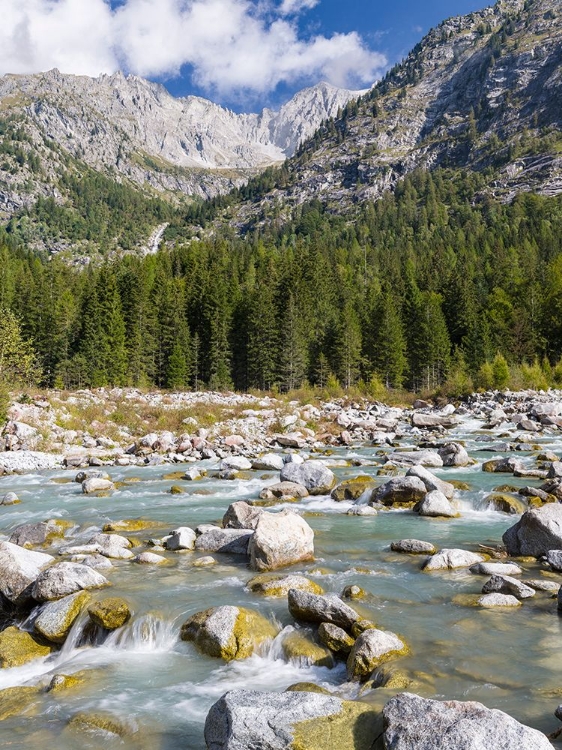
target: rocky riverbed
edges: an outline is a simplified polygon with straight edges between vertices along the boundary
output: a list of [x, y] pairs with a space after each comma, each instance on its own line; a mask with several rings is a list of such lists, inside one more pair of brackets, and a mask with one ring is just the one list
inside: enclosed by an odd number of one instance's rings
[[[477, 394], [462, 404], [417, 403], [408, 408], [340, 401], [304, 404], [230, 394], [143, 394], [135, 391], [51, 394], [12, 405], [0, 455], [0, 598], [0, 719], [8, 747], [31, 748], [53, 743], [64, 750], [101, 747], [219, 749], [252, 748], [525, 748], [558, 747], [560, 615], [558, 593], [562, 579], [562, 392]], [[138, 417], [134, 430], [117, 425], [133, 411]], [[141, 429], [161, 425], [171, 415], [180, 429]]]

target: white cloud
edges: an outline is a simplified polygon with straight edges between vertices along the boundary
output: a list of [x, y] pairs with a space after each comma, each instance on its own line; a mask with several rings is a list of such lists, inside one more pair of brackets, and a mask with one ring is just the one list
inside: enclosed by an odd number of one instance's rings
[[0, 73], [37, 72], [57, 67], [63, 72], [96, 75], [121, 69], [147, 77], [172, 77], [178, 75], [183, 65], [192, 66], [194, 80], [207, 91], [226, 96], [241, 93], [258, 95], [270, 92], [280, 83], [295, 84], [325, 79], [339, 86], [362, 86], [372, 83], [386, 65], [384, 56], [369, 49], [357, 33], [303, 37], [298, 28], [299, 15], [316, 5], [321, 0], [282, 0], [280, 4], [250, 0], [124, 0], [113, 10], [107, 0], [0, 0]]

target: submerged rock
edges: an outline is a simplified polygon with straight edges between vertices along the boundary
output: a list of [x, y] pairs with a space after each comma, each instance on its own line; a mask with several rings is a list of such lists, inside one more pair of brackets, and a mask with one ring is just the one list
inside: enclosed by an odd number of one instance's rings
[[264, 512], [260, 515], [253, 535], [249, 542], [248, 549], [252, 569], [262, 571], [271, 570], [300, 562], [314, 559], [314, 532], [302, 517], [289, 510], [285, 510], [279, 513], [272, 513]]
[[198, 649], [207, 655], [228, 661], [247, 658], [265, 641], [274, 638], [278, 632], [274, 625], [260, 614], [252, 610], [235, 606], [221, 606], [208, 609], [192, 616], [184, 623], [181, 629], [181, 639], [185, 641], [194, 642]]
[[48, 656], [53, 651], [54, 646], [39, 638], [14, 626], [11, 626], [0, 632], [0, 668], [7, 668], [17, 667], [35, 659]]
[[287, 596], [290, 589], [300, 590], [319, 595], [323, 594], [323, 588], [313, 581], [301, 575], [291, 575], [283, 576], [267, 574], [263, 574], [253, 577], [247, 584], [247, 588], [254, 593], [272, 597], [280, 597]]
[[391, 699], [383, 709], [385, 747], [402, 750], [552, 750], [552, 746], [543, 733], [521, 724], [503, 712], [495, 709], [489, 709], [477, 702], [439, 701], [425, 699], [413, 694], [403, 693]]
[[227, 693], [210, 708], [205, 724], [205, 741], [209, 750], [287, 750], [298, 748], [302, 750], [371, 750], [374, 739], [380, 732], [378, 713], [368, 704], [342, 700], [333, 696], [307, 691], [290, 691], [282, 693], [265, 693], [242, 690], [235, 690]]
[[319, 645], [305, 632], [297, 630], [284, 635], [281, 646], [286, 659], [294, 661], [303, 666], [312, 666], [333, 668], [335, 663], [333, 656], [330, 650], [324, 646]]

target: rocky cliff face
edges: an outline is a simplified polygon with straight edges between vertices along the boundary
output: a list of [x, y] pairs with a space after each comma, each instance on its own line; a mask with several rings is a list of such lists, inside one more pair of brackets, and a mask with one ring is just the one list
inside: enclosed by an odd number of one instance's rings
[[[489, 190], [507, 201], [522, 190], [554, 195], [562, 191], [562, 108], [562, 6], [554, 0], [500, 0], [494, 7], [446, 21], [430, 32], [422, 42], [366, 96], [346, 108], [342, 120], [327, 123], [287, 166], [290, 176], [288, 186], [262, 197], [261, 208], [272, 204], [290, 207], [315, 197], [338, 211], [358, 201], [377, 199], [399, 179], [416, 168], [461, 167], [478, 170], [487, 176]], [[256, 216], [256, 204], [243, 208], [238, 223]]]
[[259, 114], [236, 114], [200, 97], [174, 98], [161, 86], [137, 77], [118, 74], [93, 78], [64, 75], [55, 70], [43, 74], [24, 76], [6, 75], [0, 79], [0, 119], [16, 118], [18, 128], [24, 131], [23, 152], [34, 152], [38, 160], [34, 169], [27, 169], [6, 151], [2, 177], [0, 206], [7, 214], [32, 201], [39, 194], [56, 194], [57, 173], [70, 166], [69, 159], [81, 161], [96, 169], [115, 174], [117, 179], [127, 178], [147, 189], [207, 197], [226, 191], [266, 166], [283, 160], [327, 118], [333, 116], [357, 93], [336, 88], [324, 83], [300, 92], [277, 112], [266, 109]]

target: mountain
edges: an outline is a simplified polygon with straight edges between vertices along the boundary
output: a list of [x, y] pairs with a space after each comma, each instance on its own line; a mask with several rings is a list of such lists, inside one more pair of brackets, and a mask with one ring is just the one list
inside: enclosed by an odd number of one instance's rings
[[518, 193], [532, 191], [545, 195], [555, 195], [562, 191], [562, 9], [556, 0], [499, 0], [494, 7], [444, 21], [424, 38], [400, 65], [391, 70], [370, 92], [344, 109], [342, 118], [326, 122], [285, 165], [274, 189], [264, 192], [250, 185], [247, 192], [254, 199], [239, 210], [234, 221], [240, 226], [261, 219], [275, 208], [276, 213], [316, 199], [335, 212], [378, 198], [413, 170], [443, 167], [474, 170], [485, 177], [487, 192], [508, 202]]
[[[323, 120], [331, 116], [360, 92], [351, 92], [322, 83], [299, 92], [276, 113], [266, 108], [260, 114], [238, 114], [198, 97], [174, 98], [161, 86], [135, 76], [113, 75], [94, 78], [61, 74], [57, 69], [39, 75], [6, 75], [0, 78], [0, 117], [5, 125], [0, 130], [0, 151], [7, 157], [2, 169], [1, 200], [5, 212], [9, 213], [33, 202], [37, 195], [56, 195], [58, 175], [70, 167], [69, 158], [120, 180], [126, 179], [147, 189], [177, 195], [212, 196], [244, 181], [258, 170], [291, 156], [299, 144], [313, 133]], [[5, 142], [16, 131], [22, 138], [23, 160], [11, 154]], [[26, 164], [26, 154], [31, 154], [32, 160]]]

